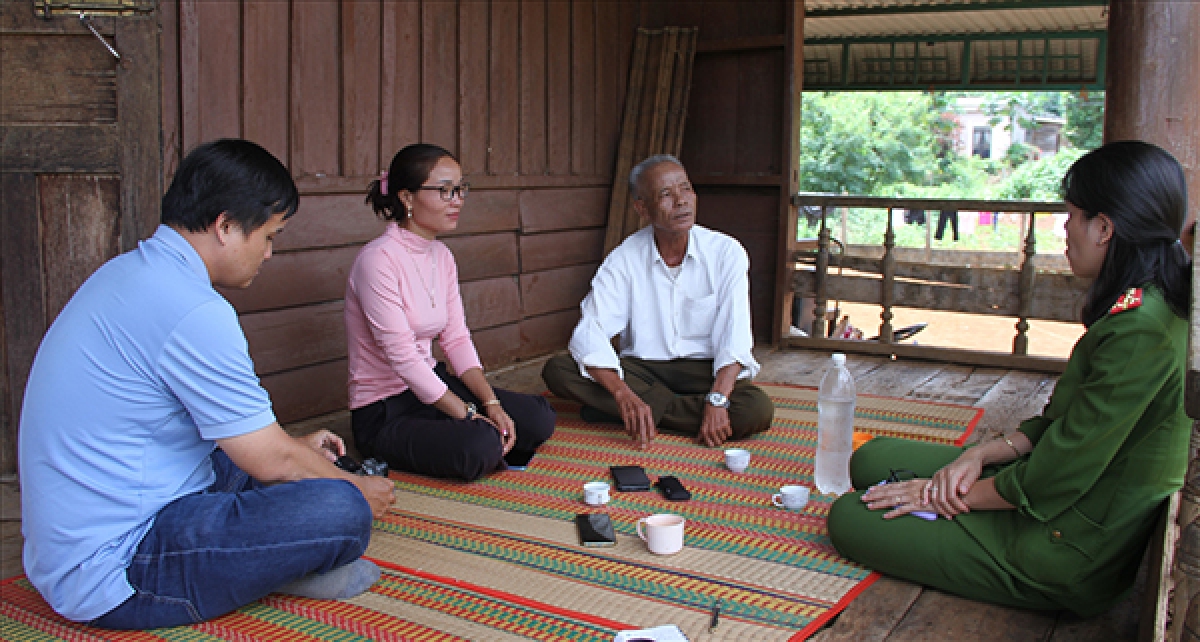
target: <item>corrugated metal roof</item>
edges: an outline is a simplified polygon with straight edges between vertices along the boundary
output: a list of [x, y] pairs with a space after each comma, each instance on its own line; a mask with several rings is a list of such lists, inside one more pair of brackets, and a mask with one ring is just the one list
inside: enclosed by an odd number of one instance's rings
[[804, 27], [806, 88], [839, 89], [881, 89], [962, 87], [1029, 89], [1081, 87], [1102, 88], [1108, 11], [1104, 0], [807, 0]]
[[804, 21], [805, 40], [843, 38], [942, 35], [975, 35], [995, 33], [1052, 33], [1105, 30], [1107, 26], [1107, 6], [1097, 5], [1061, 6], [1065, 3], [1000, 1], [991, 2], [952, 0], [897, 0], [890, 2], [871, 2], [864, 0], [810, 0], [806, 5], [806, 12], [813, 14]]

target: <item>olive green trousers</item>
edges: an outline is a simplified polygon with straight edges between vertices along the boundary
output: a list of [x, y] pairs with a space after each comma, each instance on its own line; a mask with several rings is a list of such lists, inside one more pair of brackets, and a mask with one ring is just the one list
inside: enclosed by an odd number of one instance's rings
[[[1016, 577], [972, 536], [964, 525], [968, 520], [983, 521], [1009, 517], [998, 514], [1006, 511], [978, 511], [960, 515], [952, 520], [927, 521], [910, 515], [884, 520], [885, 510], [869, 510], [861, 500], [863, 490], [844, 494], [832, 505], [828, 517], [828, 531], [833, 544], [841, 555], [876, 571], [971, 599], [1028, 609], [1051, 610], [1063, 609], [1062, 604]], [[964, 448], [895, 438], [878, 437], [861, 446], [851, 458], [851, 477], [854, 488], [865, 490], [887, 478], [892, 470], [907, 470], [922, 478], [928, 478], [963, 452]], [[984, 472], [984, 477], [994, 475], [999, 469], [993, 468]], [[986, 527], [986, 524], [973, 524], [972, 528]]]
[[[669, 361], [652, 361], [626, 357], [620, 360], [625, 382], [651, 409], [656, 428], [667, 431], [697, 436], [703, 419], [706, 395], [714, 382], [712, 359], [680, 359]], [[543, 369], [542, 376], [549, 390], [559, 397], [575, 400], [613, 417], [620, 417], [620, 411], [612, 395], [600, 385], [582, 375], [579, 366], [569, 354], [560, 354], [548, 360]], [[774, 408], [770, 398], [748, 379], [738, 379], [729, 398], [729, 414], [733, 440], [742, 439], [767, 430], [773, 418]]]

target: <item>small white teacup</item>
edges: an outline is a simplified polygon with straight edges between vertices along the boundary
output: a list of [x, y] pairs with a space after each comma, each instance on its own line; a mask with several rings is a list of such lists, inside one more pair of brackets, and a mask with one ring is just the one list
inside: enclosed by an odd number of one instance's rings
[[608, 483], [600, 481], [587, 482], [583, 486], [583, 496], [585, 504], [594, 505], [603, 505], [609, 502], [610, 498], [610, 487]]
[[800, 510], [804, 509], [808, 502], [810, 494], [810, 489], [802, 485], [785, 485], [780, 488], [780, 492], [772, 496], [771, 500], [773, 505], [790, 510]]
[[750, 451], [743, 449], [735, 448], [725, 450], [725, 461], [727, 466], [732, 472], [741, 473], [747, 469], [750, 461]]
[[636, 527], [637, 535], [644, 541], [651, 552], [662, 555], [667, 555], [676, 553], [683, 549], [685, 520], [682, 516], [670, 514], [656, 514], [638, 520]]

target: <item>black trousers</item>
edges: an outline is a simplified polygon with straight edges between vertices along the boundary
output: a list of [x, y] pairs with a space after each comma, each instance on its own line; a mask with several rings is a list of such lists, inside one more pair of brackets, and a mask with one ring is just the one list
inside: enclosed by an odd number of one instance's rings
[[[433, 406], [422, 403], [410, 390], [352, 411], [352, 428], [356, 445], [363, 456], [385, 460], [392, 469], [416, 473], [434, 477], [473, 481], [499, 468], [503, 455], [502, 440], [494, 427], [482, 419], [470, 420], [453, 419]], [[517, 439], [510, 456], [533, 452], [553, 434], [556, 414], [544, 397], [494, 389], [498, 399], [515, 424]], [[434, 371], [455, 394], [467, 402], [481, 403], [460, 379], [450, 374], [444, 364], [439, 363]]]
[[958, 226], [959, 212], [955, 210], [941, 210], [939, 213], [937, 228], [934, 238], [938, 240], [942, 240], [947, 222], [949, 222], [953, 233], [953, 239], [958, 242], [959, 238]]

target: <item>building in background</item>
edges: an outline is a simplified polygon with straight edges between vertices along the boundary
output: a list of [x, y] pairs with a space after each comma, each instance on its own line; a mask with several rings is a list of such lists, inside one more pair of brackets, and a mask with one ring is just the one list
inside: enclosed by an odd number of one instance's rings
[[[1036, 148], [1036, 157], [1052, 156], [1061, 148], [1063, 141], [1062, 131], [1065, 125], [1065, 119], [1051, 116], [1030, 116], [1022, 114], [1010, 124], [1007, 117], [989, 113], [987, 107], [987, 100], [983, 97], [961, 97], [955, 101], [955, 116], [958, 123], [955, 133], [955, 148], [961, 155], [972, 155], [987, 159], [1003, 158], [1013, 144], [1020, 143]], [[1026, 128], [1021, 125], [1020, 120], [1034, 123], [1033, 128]]]

